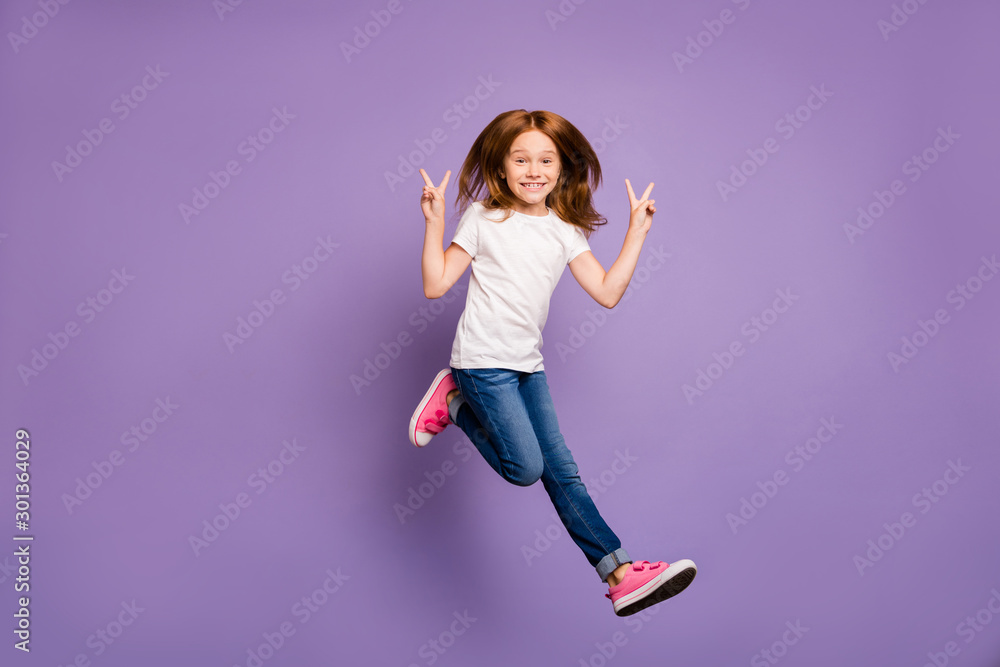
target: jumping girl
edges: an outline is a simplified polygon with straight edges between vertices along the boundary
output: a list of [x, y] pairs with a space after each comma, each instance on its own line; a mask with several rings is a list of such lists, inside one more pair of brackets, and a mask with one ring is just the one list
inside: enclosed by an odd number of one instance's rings
[[631, 212], [623, 248], [607, 273], [589, 249], [588, 237], [597, 227], [608, 222], [593, 207], [592, 192], [601, 182], [601, 168], [594, 150], [581, 132], [561, 116], [544, 110], [529, 112], [522, 109], [501, 113], [479, 134], [461, 168], [456, 210], [465, 209], [449, 248], [442, 250], [445, 222], [445, 192], [451, 173], [450, 169], [436, 188], [425, 170], [421, 206], [426, 223], [421, 265], [424, 293], [427, 298], [441, 298], [472, 264], [466, 305], [458, 323], [448, 368], [438, 373], [413, 414], [409, 427], [410, 442], [421, 448], [449, 424], [455, 423], [466, 433], [488, 463], [504, 480], [525, 487], [540, 479], [569, 534], [608, 587], [615, 614], [628, 616], [683, 591], [696, 575], [696, 565], [689, 559], [667, 562], [632, 561], [593, 503], [561, 434], [543, 368], [542, 335], [552, 293], [567, 264], [584, 291], [607, 309], [617, 305], [629, 284], [654, 213], [653, 182], [637, 200], [629, 179], [625, 179]]

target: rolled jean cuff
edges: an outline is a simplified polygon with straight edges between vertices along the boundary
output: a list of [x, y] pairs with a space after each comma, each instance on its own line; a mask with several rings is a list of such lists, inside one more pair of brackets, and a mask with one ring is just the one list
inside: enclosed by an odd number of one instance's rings
[[616, 569], [623, 564], [631, 562], [631, 560], [627, 553], [623, 548], [619, 548], [603, 557], [596, 566], [596, 570], [602, 581], [606, 581], [609, 575]]
[[448, 407], [448, 412], [452, 423], [457, 423], [457, 417], [459, 409], [465, 401], [460, 392], [452, 400]]

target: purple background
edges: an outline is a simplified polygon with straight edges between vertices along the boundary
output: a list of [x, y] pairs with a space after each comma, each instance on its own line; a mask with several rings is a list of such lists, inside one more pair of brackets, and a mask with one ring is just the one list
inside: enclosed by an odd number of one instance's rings
[[[210, 1], [69, 3], [36, 31], [23, 26], [41, 5], [12, 0], [1, 9], [4, 167], [0, 200], [0, 360], [2, 540], [13, 536], [14, 430], [31, 432], [31, 654], [13, 650], [14, 542], [0, 551], [5, 664], [175, 665], [254, 665], [249, 655], [285, 623], [295, 631], [263, 665], [770, 665], [759, 651], [774, 650], [787, 665], [925, 665], [932, 656], [965, 667], [1000, 665], [1000, 587], [997, 470], [1000, 280], [988, 280], [962, 308], [950, 293], [999, 253], [996, 2], [904, 3], [915, 14], [885, 38], [877, 23], [892, 20], [892, 2], [568, 2], [531, 3], [402, 2], [393, 16], [385, 3], [245, 2], [220, 17]], [[423, 230], [419, 174], [386, 181], [410, 155], [439, 182], [447, 168], [456, 175], [475, 136], [500, 112], [518, 108], [554, 110], [577, 126], [597, 148], [606, 179], [594, 199], [609, 223], [590, 239], [606, 269], [620, 250], [628, 217], [625, 177], [639, 190], [652, 180], [658, 209], [627, 300], [606, 312], [565, 275], [554, 295], [542, 353], [564, 434], [603, 514], [636, 559], [695, 559], [700, 573], [688, 592], [627, 621], [614, 616], [592, 569], [553, 517], [541, 484], [522, 490], [499, 479], [455, 427], [419, 451], [404, 436], [410, 413], [436, 371], [446, 366], [465, 291], [449, 303], [423, 298], [419, 267]], [[771, 136], [780, 149], [725, 199], [716, 185]], [[232, 159], [241, 171], [188, 223], [178, 209]], [[284, 300], [243, 343], [229, 347], [223, 337], [277, 288]], [[853, 243], [844, 229], [898, 178], [906, 189]], [[196, 555], [189, 541], [242, 492], [251, 504]], [[104, 118], [115, 127], [69, 174], [52, 168]], [[889, 358], [941, 308], [948, 319], [908, 362], [893, 368]], [[238, 146], [269, 123], [275, 107], [295, 116], [251, 162]], [[823, 418], [843, 426], [800, 470], [785, 455], [815, 436]], [[958, 137], [915, 182], [903, 167], [950, 128]], [[117, 450], [120, 464], [87, 498], [67, 508], [66, 497]], [[830, 95], [790, 136], [775, 126], [823, 85]], [[124, 118], [113, 101], [142, 83], [147, 66], [167, 73]], [[80, 328], [35, 376], [19, 373], [71, 321]], [[320, 238], [338, 247], [297, 287], [283, 276], [313, 254]], [[293, 440], [301, 450], [270, 484], [249, 479]], [[342, 583], [305, 621], [293, 605], [320, 589], [330, 569]], [[752, 342], [752, 317], [768, 317], [777, 289], [798, 299]], [[968, 469], [932, 504], [913, 497], [943, 478], [951, 460]], [[132, 600], [143, 610], [110, 645], [97, 638]], [[341, 48], [374, 20], [392, 17], [349, 61]], [[891, 548], [860, 573], [856, 561], [881, 537]], [[729, 525], [744, 501], [768, 501], [743, 525]], [[448, 190], [447, 242], [457, 221], [455, 178]], [[716, 376], [702, 396], [684, 396], [701, 371]], [[745, 350], [725, 368], [710, 365], [736, 340]], [[144, 422], [149, 434], [133, 451], [121, 436]], [[133, 277], [119, 294], [101, 293], [121, 269]], [[885, 531], [907, 511], [914, 519], [898, 541]], [[77, 304], [113, 298], [93, 319]], [[422, 490], [428, 496], [411, 515], [397, 511]], [[158, 424], [157, 400], [178, 406]], [[979, 613], [980, 632], [960, 624]], [[697, 55], [678, 68], [675, 52]], [[809, 629], [797, 640], [785, 623]]]

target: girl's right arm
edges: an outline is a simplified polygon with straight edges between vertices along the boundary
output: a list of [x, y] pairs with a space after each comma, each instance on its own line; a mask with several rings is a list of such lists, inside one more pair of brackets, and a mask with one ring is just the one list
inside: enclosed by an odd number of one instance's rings
[[445, 222], [445, 191], [451, 172], [447, 171], [440, 186], [436, 187], [422, 167], [420, 172], [425, 182], [421, 202], [426, 224], [421, 266], [424, 295], [428, 298], [435, 299], [444, 295], [465, 271], [471, 263], [471, 256], [458, 244], [452, 243], [446, 251], [442, 251]]

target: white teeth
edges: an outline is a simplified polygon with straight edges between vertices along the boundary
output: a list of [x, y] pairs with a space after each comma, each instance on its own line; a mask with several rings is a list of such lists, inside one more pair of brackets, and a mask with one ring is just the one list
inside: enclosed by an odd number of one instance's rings
[[522, 184], [523, 187], [530, 189], [540, 189], [542, 186], [542, 184]]

